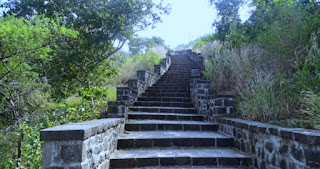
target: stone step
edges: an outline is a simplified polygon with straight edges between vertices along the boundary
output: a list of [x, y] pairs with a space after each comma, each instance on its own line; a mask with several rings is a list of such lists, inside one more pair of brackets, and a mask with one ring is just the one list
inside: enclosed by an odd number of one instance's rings
[[179, 84], [183, 83], [184, 84], [189, 84], [190, 83], [190, 79], [183, 80], [175, 79], [161, 79], [156, 82], [158, 83], [170, 83], [175, 84], [179, 83]]
[[174, 93], [178, 92], [183, 93], [190, 93], [190, 90], [183, 89], [185, 90], [181, 89], [147, 89], [146, 92], [150, 92], [163, 93]]
[[189, 88], [190, 86], [189, 82], [188, 84], [177, 84], [163, 83], [157, 83], [152, 86], [157, 87], [162, 86], [160, 87], [167, 86], [165, 87], [169, 86], [172, 86], [185, 87]]
[[190, 80], [191, 78], [191, 76], [187, 77], [178, 77], [168, 76], [164, 74], [161, 78], [161, 80]]
[[132, 111], [142, 112], [146, 112], [161, 113], [177, 113], [192, 114], [196, 114], [197, 112], [195, 108], [191, 108], [175, 107], [165, 107], [147, 106], [133, 106], [128, 109]]
[[173, 93], [169, 92], [165, 93], [149, 92], [145, 92], [147, 93], [143, 93], [142, 96], [157, 96], [172, 97], [190, 97], [190, 94], [188, 93], [182, 92], [184, 93], [180, 92], [177, 92]]
[[162, 130], [183, 131], [217, 131], [219, 127], [217, 123], [200, 122], [196, 121], [180, 121], [160, 120], [130, 120], [125, 124], [125, 129], [128, 131], [149, 131]]
[[138, 97], [138, 101], [157, 101], [172, 102], [190, 102], [191, 104], [191, 98], [189, 97], [159, 97], [153, 96], [155, 97]]
[[191, 74], [189, 75], [190, 74], [185, 74], [178, 76], [174, 76], [168, 73], [168, 74], [161, 75], [163, 76], [160, 78], [171, 79], [190, 79], [191, 78]]
[[175, 75], [175, 77], [180, 78], [191, 77], [191, 70], [187, 71], [183, 71], [185, 72], [179, 71], [168, 71], [162, 76], [167, 77], [167, 76], [169, 77]]
[[188, 90], [189, 92], [190, 88], [188, 87], [183, 87], [177, 86], [173, 85], [175, 86], [155, 86], [147, 88], [149, 89], [164, 90]]
[[220, 148], [148, 148], [144, 149], [133, 149], [119, 150], [114, 153], [110, 156], [110, 168], [132, 168], [136, 167], [159, 166], [226, 166], [249, 166], [251, 161], [251, 157], [246, 154], [234, 149]]
[[171, 69], [168, 70], [168, 72], [189, 72], [190, 71], [191, 73], [191, 69], [189, 68], [184, 68], [184, 66], [190, 66], [188, 65], [182, 65], [178, 66], [172, 66]]
[[169, 166], [165, 167], [161, 166], [149, 166], [147, 167], [142, 167], [126, 168], [129, 169], [249, 169], [248, 167], [244, 167], [230, 166]]
[[191, 71], [191, 69], [181, 69], [181, 67], [173, 67], [166, 72], [167, 73], [190, 73]]
[[121, 136], [118, 140], [118, 149], [146, 148], [172, 147], [234, 147], [234, 138], [229, 137], [222, 134], [218, 132], [203, 132], [181, 131], [149, 131], [147, 132], [129, 132], [125, 134], [121, 135]]
[[134, 103], [134, 106], [153, 106], [170, 107], [189, 107], [187, 108], [193, 107], [193, 104], [189, 102], [167, 102], [151, 101], [138, 101]]
[[156, 113], [138, 112], [130, 112], [132, 113], [128, 113], [128, 119], [141, 120], [175, 120], [192, 121], [203, 121], [204, 119], [205, 118], [201, 115], [191, 114], [187, 114], [169, 113]]
[[169, 84], [173, 85], [178, 84], [189, 85], [190, 84], [190, 80], [184, 81], [175, 80], [171, 80], [167, 81], [160, 80], [155, 83], [157, 84]]

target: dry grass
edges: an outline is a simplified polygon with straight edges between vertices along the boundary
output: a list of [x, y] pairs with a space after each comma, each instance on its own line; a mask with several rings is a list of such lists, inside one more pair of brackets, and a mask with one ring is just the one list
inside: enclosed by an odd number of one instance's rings
[[205, 66], [204, 76], [208, 79], [212, 81], [212, 90], [214, 93], [218, 93], [222, 94], [228, 92], [234, 93], [236, 88], [242, 88], [245, 84], [245, 82], [252, 72], [259, 71], [273, 71], [274, 67], [272, 65], [272, 60], [270, 56], [265, 50], [256, 45], [248, 45], [238, 49], [223, 49], [219, 51], [215, 51], [213, 56], [208, 58], [206, 61]]

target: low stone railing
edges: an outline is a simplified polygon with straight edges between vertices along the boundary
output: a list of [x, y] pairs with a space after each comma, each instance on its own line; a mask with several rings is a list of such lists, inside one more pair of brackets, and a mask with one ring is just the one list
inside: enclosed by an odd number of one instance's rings
[[40, 131], [40, 137], [41, 141], [44, 141], [43, 146], [43, 160], [42, 167], [43, 169], [64, 168], [109, 168], [109, 160], [110, 154], [114, 152], [117, 148], [117, 140], [119, 135], [123, 133], [124, 129], [125, 120], [118, 118], [116, 119], [111, 118], [107, 119], [94, 120], [78, 123], [73, 123], [50, 128], [45, 129]]
[[169, 68], [171, 64], [171, 55], [168, 51], [167, 56], [167, 57], [163, 59], [160, 63], [160, 65], [154, 65], [154, 72], [150, 72], [143, 70], [141, 70], [137, 71], [137, 79], [132, 79], [128, 80], [128, 86], [126, 87], [117, 87], [117, 100], [108, 102], [108, 111], [104, 112], [100, 115], [104, 118], [108, 117], [113, 118], [127, 118], [126, 116], [130, 105], [132, 105], [134, 101], [136, 101], [137, 97], [143, 93], [146, 89], [154, 84]]
[[320, 131], [311, 130], [296, 128], [285, 128], [273, 125], [239, 119], [227, 118], [221, 118], [219, 128], [220, 131], [235, 138], [235, 146], [244, 152], [246, 152], [254, 155], [253, 163], [253, 167], [261, 169], [264, 168], [297, 169], [301, 168], [305, 169], [310, 168], [320, 168]]
[[221, 117], [230, 116], [234, 111], [234, 97], [231, 95], [218, 95], [210, 94], [210, 89], [211, 85], [209, 81], [200, 80], [196, 78], [194, 79], [193, 79], [190, 85], [190, 91], [191, 97], [196, 109], [199, 114], [203, 115], [205, 120], [208, 121], [214, 122], [218, 122]]

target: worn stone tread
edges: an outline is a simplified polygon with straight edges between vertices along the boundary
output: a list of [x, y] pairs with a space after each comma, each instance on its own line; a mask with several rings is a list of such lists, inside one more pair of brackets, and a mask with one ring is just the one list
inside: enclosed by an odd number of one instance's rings
[[230, 138], [230, 137], [218, 132], [204, 132], [184, 131], [146, 131], [142, 132], [140, 131], [138, 132], [134, 131], [136, 132], [130, 131], [132, 132], [128, 132], [120, 136], [119, 139], [153, 139], [172, 138]]
[[153, 166], [150, 166], [146, 167], [142, 167], [128, 168], [125, 169], [248, 169], [250, 168], [242, 167], [237, 167], [229, 166], [231, 167], [225, 166], [220, 166], [222, 167], [214, 166], [173, 166], [167, 167]]
[[134, 111], [136, 112], [129, 112], [128, 115], [132, 114], [133, 115], [170, 115], [185, 116], [200, 116], [202, 115], [194, 114], [189, 114], [175, 113], [159, 113], [145, 112], [138, 112]]
[[197, 110], [195, 108], [183, 107], [168, 107], [154, 106], [132, 106], [128, 108], [142, 108], [157, 109], [174, 109], [189, 110]]
[[167, 97], [151, 96], [142, 96], [137, 99], [139, 100], [145, 100], [156, 101], [154, 100], [159, 101], [175, 100], [180, 100], [184, 102], [190, 103], [191, 101], [191, 97]]
[[139, 158], [161, 158], [174, 157], [172, 158], [179, 157], [204, 158], [250, 158], [250, 156], [236, 149], [230, 148], [187, 148], [183, 147], [185, 148], [158, 148], [134, 149], [118, 150], [110, 156], [110, 159], [118, 159]]
[[207, 122], [193, 121], [177, 121], [161, 120], [127, 120], [129, 121], [125, 124], [187, 124], [204, 125], [214, 125], [218, 123]]

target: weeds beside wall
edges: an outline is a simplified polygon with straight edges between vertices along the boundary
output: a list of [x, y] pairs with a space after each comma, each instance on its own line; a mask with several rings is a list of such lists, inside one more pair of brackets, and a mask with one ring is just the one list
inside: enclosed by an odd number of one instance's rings
[[[308, 50], [304, 52], [305, 56], [295, 54], [297, 59], [293, 61], [281, 58], [269, 52], [261, 46], [251, 44], [242, 46], [241, 48], [223, 48], [217, 51], [211, 56], [206, 58], [205, 67], [203, 73], [205, 78], [211, 81], [211, 89], [214, 93], [221, 94], [235, 94], [237, 97], [237, 108], [243, 118], [265, 122], [269, 122], [292, 127], [319, 128], [319, 118], [320, 114], [319, 109], [319, 105], [315, 103], [319, 98], [319, 86], [320, 82], [319, 75], [320, 53], [316, 34], [314, 34], [309, 44]], [[284, 64], [290, 65], [291, 69], [284, 71], [282, 69]]]
[[[231, 1], [228, 0], [224, 1], [210, 1], [217, 7], [219, 18], [228, 18], [225, 20], [220, 20], [213, 22], [217, 27], [226, 29], [217, 29], [215, 34], [205, 36], [195, 43], [194, 50], [203, 53], [206, 58], [203, 74], [206, 79], [211, 81], [211, 91], [217, 94], [232, 94], [236, 96], [236, 108], [242, 118], [276, 124], [284, 126], [320, 129], [320, 114], [318, 101], [320, 97], [320, 52], [319, 48], [320, 30], [320, 21], [319, 16], [320, 6], [319, 2], [313, 1], [296, 1], [292, 0], [268, 1], [252, 1], [251, 5], [255, 7], [249, 19], [243, 23], [240, 22], [239, 15], [235, 14], [233, 18], [225, 14], [229, 12], [235, 12], [241, 4], [242, 0]], [[230, 2], [234, 6], [228, 5]]]

